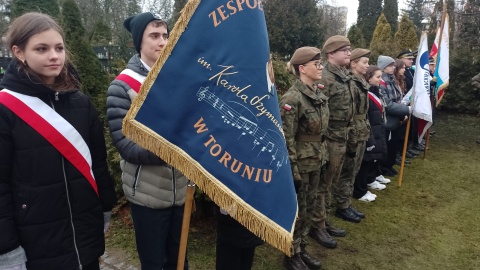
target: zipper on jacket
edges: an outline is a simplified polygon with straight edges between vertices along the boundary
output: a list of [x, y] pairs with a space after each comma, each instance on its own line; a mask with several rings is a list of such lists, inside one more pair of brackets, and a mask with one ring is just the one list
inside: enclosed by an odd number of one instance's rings
[[[77, 257], [79, 268], [79, 270], [82, 270], [82, 265], [80, 259], [79, 251], [77, 246], [76, 239], [75, 227], [73, 221], [73, 215], [72, 210], [69, 193], [67, 177], [66, 176], [65, 165], [65, 161], [63, 155], [62, 157], [62, 169], [64, 178], [66, 194], [67, 196], [67, 205], [68, 205], [70, 221], [73, 233], [73, 238], [74, 246]], [[55, 107], [52, 101], [50, 100], [51, 105], [53, 109], [55, 111]], [[55, 97], [56, 100], [58, 100], [58, 92], [56, 92]]]
[[175, 205], [176, 201], [176, 182], [175, 169], [172, 167], [171, 166], [172, 172], [172, 182], [173, 194], [173, 198], [172, 205]]
[[64, 159], [62, 156], [62, 166], [65, 184], [66, 192], [67, 196], [67, 200], [69, 211], [70, 217], [70, 221], [73, 232], [73, 236], [74, 246], [77, 257], [78, 262], [80, 270], [82, 269], [82, 265], [80, 259], [79, 253], [76, 241], [76, 237], [75, 228], [73, 221], [73, 217], [71, 205], [70, 201], [69, 192], [66, 174], [65, 169]]
[[55, 92], [55, 101], [59, 101], [59, 92]]
[[132, 196], [135, 196], [136, 190], [138, 183], [138, 179], [141, 168], [141, 164], [140, 166], [139, 164], [135, 172], [133, 185], [132, 188]]

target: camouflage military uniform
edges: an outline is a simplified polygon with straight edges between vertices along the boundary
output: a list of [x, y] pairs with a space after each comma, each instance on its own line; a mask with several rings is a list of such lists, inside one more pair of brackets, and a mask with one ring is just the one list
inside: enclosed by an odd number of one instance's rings
[[347, 151], [352, 153], [356, 151], [357, 147], [356, 131], [353, 124], [354, 108], [355, 108], [354, 99], [354, 82], [346, 69], [327, 62], [324, 69], [321, 82], [325, 85], [322, 91], [329, 99], [329, 106], [330, 116], [326, 139], [329, 156], [329, 162], [324, 181], [322, 180], [319, 186], [318, 195], [320, 205], [315, 212], [312, 220], [314, 228], [325, 228], [326, 209], [329, 208], [330, 200], [330, 191], [332, 184], [339, 180], [341, 169], [343, 165]]
[[368, 92], [369, 86], [365, 79], [360, 75], [352, 74], [352, 78], [355, 83], [353, 88], [355, 109], [353, 119], [358, 145], [356, 149], [356, 155], [353, 159], [347, 156], [343, 164], [339, 180], [334, 185], [332, 191], [337, 204], [340, 209], [344, 209], [350, 206], [353, 193], [353, 185], [357, 174], [360, 168], [365, 151], [366, 143], [370, 136], [370, 125], [366, 117], [369, 105]]
[[297, 197], [299, 209], [298, 216], [294, 231], [294, 241], [293, 243], [294, 253], [300, 252], [300, 247], [305, 244], [310, 227], [312, 214], [314, 207], [315, 198], [320, 177], [320, 167], [325, 163], [326, 151], [326, 146], [324, 138], [328, 123], [329, 114], [327, 101], [327, 97], [318, 91], [318, 89], [313, 90], [298, 79], [291, 88], [282, 97], [280, 103], [280, 109], [285, 137], [294, 179], [296, 181], [301, 181], [302, 185], [297, 192]]

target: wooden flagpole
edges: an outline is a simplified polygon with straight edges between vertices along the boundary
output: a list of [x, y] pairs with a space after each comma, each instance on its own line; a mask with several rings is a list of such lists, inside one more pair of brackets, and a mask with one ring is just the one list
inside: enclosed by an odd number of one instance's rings
[[192, 182], [190, 180], [187, 186], [186, 197], [184, 208], [184, 211], [182, 225], [182, 230], [181, 234], [179, 250], [177, 264], [177, 270], [183, 270], [184, 268], [186, 253], [187, 243], [189, 231], [190, 220], [194, 198], [195, 186], [196, 185]]
[[[405, 135], [404, 143], [403, 147], [401, 164], [399, 173], [398, 182], [398, 187], [401, 187], [403, 178], [403, 174], [405, 163], [406, 153], [408, 144], [408, 140], [411, 122], [411, 115], [409, 115], [409, 118], [407, 124]], [[412, 103], [412, 107], [413, 109], [413, 105]]]

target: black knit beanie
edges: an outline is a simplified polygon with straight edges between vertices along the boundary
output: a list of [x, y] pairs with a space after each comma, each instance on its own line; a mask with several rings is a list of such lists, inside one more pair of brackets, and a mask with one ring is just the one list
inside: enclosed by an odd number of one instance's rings
[[[150, 12], [145, 12], [128, 18], [123, 22], [124, 26], [132, 35], [134, 45], [137, 52], [140, 53], [140, 49], [143, 35], [145, 29], [150, 22], [154, 20], [159, 20], [164, 21], [158, 16]], [[167, 30], [168, 32], [168, 27]]]

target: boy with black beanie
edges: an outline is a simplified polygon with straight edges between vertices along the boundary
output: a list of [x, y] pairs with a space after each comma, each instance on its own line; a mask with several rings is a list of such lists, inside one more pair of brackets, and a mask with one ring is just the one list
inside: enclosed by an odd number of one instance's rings
[[[120, 166], [122, 170], [122, 186], [126, 197], [131, 203], [131, 213], [134, 225], [137, 248], [142, 270], [158, 269], [173, 270], [177, 269], [177, 262], [186, 192], [187, 178], [180, 172], [167, 164], [157, 156], [126, 138], [122, 132], [122, 122], [147, 75], [155, 63], [168, 40], [168, 30], [166, 22], [153, 13], [147, 12], [127, 18], [124, 22], [124, 26], [132, 35], [133, 43], [137, 54], [132, 57], [127, 66], [109, 86], [107, 100], [107, 117], [110, 131], [115, 145], [120, 154]], [[184, 270], [189, 268], [186, 261]]]

